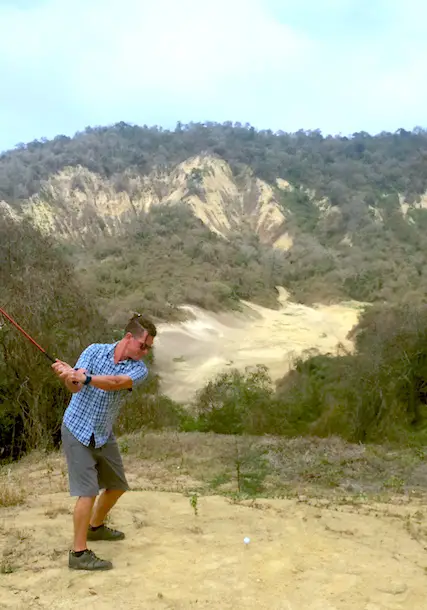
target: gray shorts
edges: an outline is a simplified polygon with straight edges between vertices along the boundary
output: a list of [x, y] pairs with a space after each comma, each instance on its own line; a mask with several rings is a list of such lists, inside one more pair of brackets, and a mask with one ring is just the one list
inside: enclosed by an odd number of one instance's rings
[[75, 496], [93, 497], [97, 495], [101, 489], [130, 490], [125, 475], [121, 456], [115, 439], [112, 435], [104, 446], [97, 449], [91, 446], [87, 447], [71, 434], [71, 433], [63, 423], [61, 428], [62, 442], [62, 447], [67, 461], [70, 495]]

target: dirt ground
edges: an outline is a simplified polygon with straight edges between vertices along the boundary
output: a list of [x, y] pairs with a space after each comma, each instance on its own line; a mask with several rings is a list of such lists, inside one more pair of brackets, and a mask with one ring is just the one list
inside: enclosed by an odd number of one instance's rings
[[[314, 507], [291, 500], [256, 501], [256, 508], [233, 504], [224, 497], [203, 497], [198, 502], [197, 517], [187, 498], [180, 494], [163, 492], [137, 491], [124, 496], [111, 521], [126, 532], [128, 538], [117, 543], [98, 542], [91, 545], [95, 552], [114, 562], [114, 570], [102, 573], [76, 573], [67, 569], [67, 552], [70, 542], [72, 504], [64, 493], [43, 496], [29, 501], [24, 510], [2, 511], [1, 520], [2, 528], [7, 530], [7, 543], [19, 547], [25, 564], [17, 571], [0, 576], [0, 608], [74, 608], [78, 606], [93, 609], [174, 609], [207, 608], [211, 609], [370, 610], [425, 609], [427, 556], [424, 548], [409, 536], [402, 517], [409, 509], [386, 513], [380, 507], [376, 514], [358, 514], [342, 506], [338, 510]], [[57, 515], [50, 518], [46, 514], [47, 507]], [[246, 536], [251, 537], [248, 545], [243, 542]]]
[[[64, 462], [60, 453], [30, 456], [0, 472], [0, 609], [21, 609], [35, 608], [71, 609], [77, 606], [95, 610], [124, 609], [163, 609], [362, 610], [424, 610], [426, 606], [427, 562], [426, 548], [427, 518], [423, 492], [425, 478], [424, 455], [372, 451], [331, 441], [318, 442], [309, 448], [306, 440], [287, 443], [285, 449], [278, 447], [271, 460], [294, 488], [284, 495], [277, 469], [273, 472], [264, 492], [282, 497], [248, 497], [211, 491], [231, 464], [226, 455], [233, 445], [232, 439], [213, 435], [186, 434], [181, 437], [159, 433], [134, 436], [120, 441], [132, 491], [124, 496], [113, 511], [110, 524], [126, 532], [124, 541], [91, 543], [90, 547], [99, 555], [113, 561], [114, 570], [98, 573], [73, 572], [67, 568], [67, 557], [71, 542], [73, 499], [68, 496]], [[341, 477], [343, 486], [327, 489], [339, 456], [346, 465]], [[317, 493], [302, 484], [317, 472], [322, 481]], [[359, 478], [359, 489], [348, 492], [351, 476]], [[393, 471], [386, 486], [382, 468]], [[392, 491], [387, 497], [378, 494], [381, 485]], [[261, 440], [272, 454], [274, 440]], [[370, 485], [375, 495], [365, 493]]]

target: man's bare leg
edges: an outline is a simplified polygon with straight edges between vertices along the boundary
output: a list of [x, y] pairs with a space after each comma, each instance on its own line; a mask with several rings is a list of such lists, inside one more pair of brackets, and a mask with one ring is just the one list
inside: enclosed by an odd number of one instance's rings
[[90, 518], [96, 496], [92, 497], [86, 497], [82, 496], [77, 499], [74, 511], [74, 553], [69, 552], [69, 568], [79, 570], [108, 570], [113, 567], [112, 562], [98, 558], [92, 551], [86, 551], [87, 547], [87, 538]]
[[79, 497], [75, 505], [73, 518], [74, 524], [74, 551], [77, 552], [84, 551], [87, 547], [87, 533], [90, 521], [92, 511], [96, 496], [92, 497]]
[[118, 500], [123, 494], [125, 490], [104, 490], [99, 496], [97, 501], [94, 507], [92, 515], [90, 518], [90, 525], [93, 527], [98, 527], [103, 524], [106, 517], [108, 513]]

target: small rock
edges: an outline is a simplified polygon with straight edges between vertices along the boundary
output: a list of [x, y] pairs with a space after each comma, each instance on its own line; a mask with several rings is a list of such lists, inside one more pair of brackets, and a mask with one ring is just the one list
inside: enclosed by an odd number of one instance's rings
[[89, 589], [89, 593], [92, 595], [97, 595], [97, 593], [94, 589], [90, 588]]
[[378, 587], [377, 589], [381, 592], [386, 593], [392, 595], [398, 595], [402, 594], [406, 592], [408, 588], [406, 584], [402, 583], [397, 583], [395, 584], [390, 584], [389, 586], [382, 588]]
[[159, 599], [163, 599], [163, 595], [160, 591], [157, 595], [157, 596]]

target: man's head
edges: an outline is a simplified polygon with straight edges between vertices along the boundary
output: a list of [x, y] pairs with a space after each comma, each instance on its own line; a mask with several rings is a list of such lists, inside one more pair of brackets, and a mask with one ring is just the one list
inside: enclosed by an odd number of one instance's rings
[[126, 356], [134, 360], [139, 360], [151, 350], [157, 331], [155, 325], [146, 317], [140, 314], [134, 314], [125, 327], [125, 334], [122, 341], [124, 341], [125, 345]]

